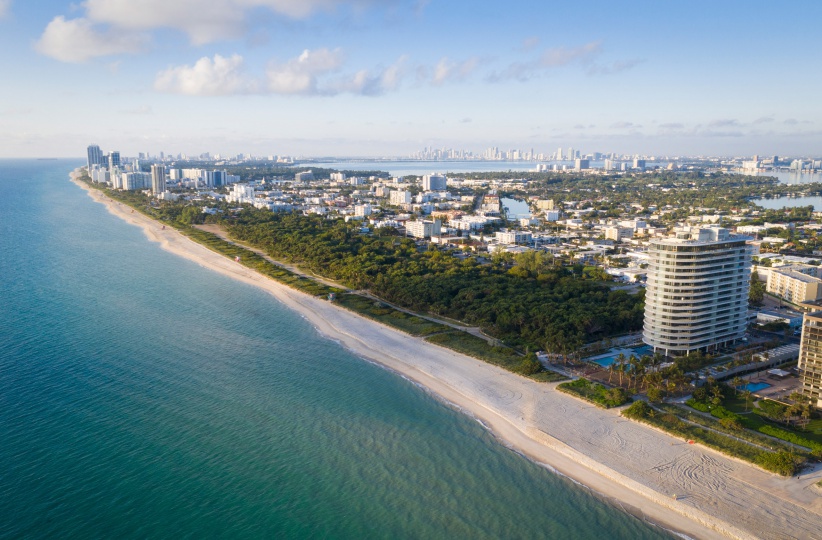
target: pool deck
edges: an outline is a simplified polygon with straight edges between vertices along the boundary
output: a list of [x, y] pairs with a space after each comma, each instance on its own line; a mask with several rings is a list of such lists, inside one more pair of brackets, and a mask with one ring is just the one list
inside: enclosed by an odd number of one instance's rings
[[765, 372], [759, 372], [749, 376], [742, 377], [744, 384], [753, 383], [765, 383], [772, 386], [751, 393], [757, 397], [783, 401], [793, 392], [799, 390], [800, 386], [800, 380], [796, 375], [791, 375], [782, 379], [770, 376]]

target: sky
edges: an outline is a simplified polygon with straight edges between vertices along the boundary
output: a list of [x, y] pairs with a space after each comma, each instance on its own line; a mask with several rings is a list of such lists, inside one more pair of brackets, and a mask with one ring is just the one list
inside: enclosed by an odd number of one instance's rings
[[488, 147], [555, 152], [558, 147], [627, 154], [741, 156], [753, 155], [822, 156], [822, 49], [818, 29], [822, 7], [818, 0], [768, 1], [754, 0], [578, 1], [345, 0], [0, 0], [0, 157], [82, 157], [89, 143], [130, 156], [142, 152], [323, 156], [404, 156], [428, 147], [481, 151]]

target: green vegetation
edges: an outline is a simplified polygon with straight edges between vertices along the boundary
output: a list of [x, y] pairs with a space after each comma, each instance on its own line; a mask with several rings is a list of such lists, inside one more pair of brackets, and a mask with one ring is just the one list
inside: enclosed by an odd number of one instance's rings
[[427, 341], [482, 360], [512, 372], [527, 376], [532, 379], [542, 382], [553, 382], [566, 379], [565, 377], [555, 372], [546, 370], [537, 362], [533, 354], [522, 357], [510, 348], [490, 345], [486, 340], [459, 330], [452, 331], [433, 335], [426, 338]]
[[425, 336], [450, 330], [449, 326], [430, 321], [426, 319], [397, 310], [380, 302], [356, 294], [346, 293], [337, 296], [336, 303], [352, 311], [415, 336]]
[[805, 463], [805, 459], [802, 455], [783, 450], [773, 451], [764, 450], [731, 436], [700, 426], [696, 426], [685, 422], [676, 415], [669, 412], [661, 411], [643, 402], [635, 402], [622, 413], [625, 417], [652, 425], [669, 433], [687, 440], [695, 441], [726, 454], [755, 464], [767, 470], [785, 476], [789, 476], [798, 473]]
[[748, 430], [770, 436], [808, 449], [816, 456], [822, 456], [822, 434], [812, 431], [798, 431], [795, 426], [804, 425], [806, 429], [812, 413], [811, 408], [802, 395], [792, 395], [795, 405], [788, 406], [769, 400], [760, 400], [751, 407], [749, 393], [736, 391], [715, 381], [709, 381], [705, 386], [694, 391], [693, 398], [687, 401], [686, 405], [701, 412], [710, 414], [722, 422], [724, 426], [733, 427], [736, 431]]
[[761, 281], [758, 276], [758, 272], [755, 271], [751, 273], [751, 279], [749, 293], [749, 303], [755, 306], [761, 306], [763, 303], [766, 290], [766, 284]]
[[607, 388], [601, 384], [583, 378], [573, 381], [562, 383], [556, 387], [558, 390], [580, 397], [601, 407], [606, 408], [617, 407], [629, 402], [631, 398], [629, 393], [623, 389], [618, 387], [612, 388]]
[[583, 267], [569, 269], [553, 265], [553, 258], [534, 260], [522, 256], [522, 267], [516, 272], [509, 272], [509, 265], [503, 258], [489, 264], [480, 264], [475, 257], [462, 258], [431, 246], [420, 247], [411, 239], [398, 237], [393, 230], [381, 229], [371, 234], [360, 234], [360, 225], [313, 215], [286, 214], [248, 209], [235, 217], [227, 218], [226, 225], [231, 236], [263, 250], [274, 258], [292, 263], [345, 284], [354, 289], [366, 289], [379, 298], [411, 310], [443, 316], [482, 328], [484, 332], [519, 348], [564, 353], [574, 351], [585, 342], [642, 328], [644, 295], [612, 290], [595, 279], [584, 279]]

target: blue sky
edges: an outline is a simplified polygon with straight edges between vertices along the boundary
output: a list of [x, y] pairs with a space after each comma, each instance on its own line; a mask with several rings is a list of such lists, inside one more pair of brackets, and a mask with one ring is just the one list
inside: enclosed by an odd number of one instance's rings
[[453, 0], [107, 0], [0, 0], [0, 61], [4, 77], [0, 89], [0, 156], [81, 156], [90, 142], [131, 155], [141, 152], [365, 156], [405, 155], [427, 146], [480, 150], [489, 146], [553, 152], [560, 146], [590, 151], [674, 155], [822, 155], [822, 115], [819, 22], [822, 17], [822, 2], [707, 1], [665, 2], [546, 1], [468, 2]]

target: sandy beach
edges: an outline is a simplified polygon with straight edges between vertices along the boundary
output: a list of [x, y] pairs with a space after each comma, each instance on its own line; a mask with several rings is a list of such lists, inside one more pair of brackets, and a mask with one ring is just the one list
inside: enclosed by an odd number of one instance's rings
[[434, 395], [482, 421], [504, 444], [576, 481], [637, 516], [693, 538], [822, 538], [822, 497], [814, 486], [822, 477], [822, 468], [804, 472], [800, 479], [779, 477], [701, 446], [690, 444], [639, 423], [623, 419], [617, 411], [603, 410], [557, 391], [554, 384], [538, 383], [477, 360], [428, 343], [273, 281], [192, 241], [170, 227], [163, 229], [160, 224], [74, 179], [96, 201], [105, 205], [111, 213], [142, 229], [150, 240], [159, 242], [163, 249], [220, 273], [262, 289], [309, 320], [324, 335], [339, 342], [359, 356], [389, 368], [424, 387]]

